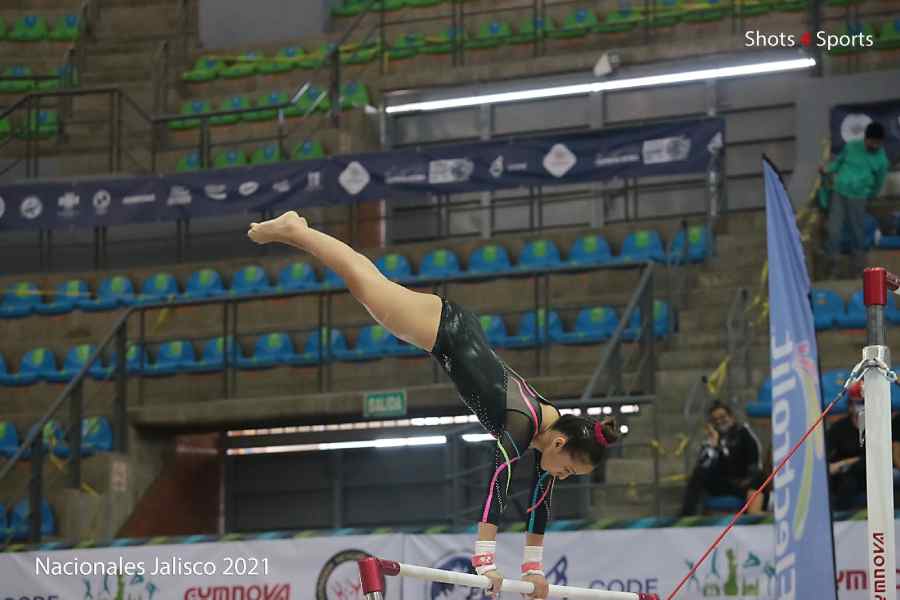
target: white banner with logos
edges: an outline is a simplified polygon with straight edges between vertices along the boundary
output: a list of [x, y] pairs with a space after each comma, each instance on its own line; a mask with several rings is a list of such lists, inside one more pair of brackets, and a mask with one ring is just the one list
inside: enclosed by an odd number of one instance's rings
[[[361, 598], [356, 560], [368, 554], [379, 556], [401, 556], [403, 549], [402, 535], [370, 535], [278, 540], [187, 544], [0, 554], [0, 600], [350, 600]], [[400, 596], [400, 581], [389, 578], [387, 592], [392, 599]]]
[[[414, 564], [450, 570], [468, 570], [475, 534], [433, 535], [409, 535], [395, 534], [131, 547], [0, 554], [0, 600], [362, 600], [355, 561], [366, 553]], [[556, 584], [622, 591], [668, 594], [722, 529], [707, 527], [566, 532], [550, 532], [545, 538], [544, 564], [549, 582]], [[678, 600], [767, 600], [774, 597], [774, 528], [770, 525], [736, 527], [678, 594]], [[837, 586], [840, 600], [868, 600], [868, 576], [866, 568], [866, 522], [838, 522], [835, 527]], [[387, 600], [481, 600], [482, 591], [415, 580], [387, 578]], [[525, 534], [500, 534], [498, 541], [498, 562], [503, 574], [517, 578]], [[797, 580], [795, 598], [805, 599], [803, 582]]]

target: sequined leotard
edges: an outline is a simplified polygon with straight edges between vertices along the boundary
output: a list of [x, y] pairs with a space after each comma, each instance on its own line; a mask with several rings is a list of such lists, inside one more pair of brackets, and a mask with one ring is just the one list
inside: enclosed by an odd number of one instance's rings
[[[477, 417], [482, 426], [496, 439], [495, 468], [490, 480], [480, 521], [495, 524], [506, 507], [514, 464], [522, 458], [533, 438], [540, 430], [542, 419], [541, 404], [551, 405], [500, 359], [490, 346], [484, 334], [477, 316], [450, 300], [442, 299], [442, 314], [436, 341], [431, 353], [455, 384], [462, 400]], [[527, 528], [529, 533], [543, 534], [550, 515], [550, 502], [555, 479], [540, 467], [540, 452], [535, 449], [535, 462], [532, 489], [529, 501]]]

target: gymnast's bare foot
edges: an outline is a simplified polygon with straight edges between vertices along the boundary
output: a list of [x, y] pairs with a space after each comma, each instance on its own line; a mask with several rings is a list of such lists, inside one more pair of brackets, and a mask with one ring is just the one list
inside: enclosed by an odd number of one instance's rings
[[260, 223], [251, 223], [248, 233], [248, 237], [258, 244], [264, 244], [272, 242], [291, 243], [299, 243], [308, 228], [306, 219], [299, 216], [296, 211], [289, 211], [276, 218]]

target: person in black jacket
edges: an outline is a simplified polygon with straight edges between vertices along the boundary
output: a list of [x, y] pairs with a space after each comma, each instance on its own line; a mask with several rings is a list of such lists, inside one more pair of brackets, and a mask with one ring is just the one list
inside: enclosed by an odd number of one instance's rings
[[850, 390], [848, 394], [849, 400], [848, 415], [834, 422], [827, 431], [826, 439], [828, 470], [834, 510], [850, 510], [855, 504], [864, 506], [862, 495], [866, 493], [865, 462], [865, 448], [860, 439], [859, 423], [863, 405], [858, 391]]
[[708, 412], [709, 419], [706, 426], [707, 438], [701, 448], [697, 463], [686, 487], [681, 516], [691, 516], [695, 514], [703, 494], [722, 496], [733, 496], [745, 499], [754, 481], [757, 481], [762, 470], [761, 459], [761, 449], [758, 439], [747, 424], [737, 422], [730, 407], [719, 401], [713, 403]]

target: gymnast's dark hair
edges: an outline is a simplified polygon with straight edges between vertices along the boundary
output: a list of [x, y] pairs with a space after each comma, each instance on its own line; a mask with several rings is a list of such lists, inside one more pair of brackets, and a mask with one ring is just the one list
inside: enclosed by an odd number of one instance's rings
[[568, 451], [573, 457], [582, 457], [593, 466], [597, 466], [605, 458], [607, 446], [614, 444], [619, 438], [619, 431], [614, 417], [608, 417], [601, 420], [589, 417], [567, 414], [562, 416], [553, 424], [552, 429], [565, 435], [568, 439], [563, 449]]

